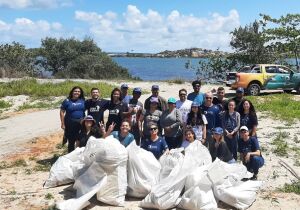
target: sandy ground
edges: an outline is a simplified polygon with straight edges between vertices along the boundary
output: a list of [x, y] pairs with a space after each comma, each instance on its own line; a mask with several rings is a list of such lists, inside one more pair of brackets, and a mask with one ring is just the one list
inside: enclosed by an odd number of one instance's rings
[[[17, 160], [25, 160], [22, 166], [6, 167], [1, 161], [0, 170], [0, 209], [44, 209], [58, 201], [71, 198], [75, 196], [75, 192], [70, 185], [49, 189], [42, 189], [43, 182], [48, 178], [49, 172], [38, 168], [50, 162], [56, 154], [61, 154], [63, 150], [56, 147], [62, 140], [62, 132], [59, 127], [59, 109], [50, 110], [34, 112], [20, 114], [16, 115], [12, 112], [8, 112], [10, 117], [9, 118], [0, 120], [0, 160], [10, 164]], [[258, 113], [259, 117], [259, 124], [258, 137], [262, 148], [266, 163], [259, 173], [259, 180], [264, 180], [264, 185], [258, 194], [256, 202], [249, 209], [299, 209], [300, 196], [292, 193], [280, 193], [276, 189], [295, 179], [288, 170], [281, 166], [277, 160], [281, 159], [285, 161], [300, 175], [300, 166], [296, 162], [299, 157], [294, 151], [290, 150], [287, 157], [280, 158], [273, 152], [273, 146], [270, 144], [280, 130], [289, 134], [287, 138], [285, 139], [290, 147], [300, 146], [295, 136], [300, 140], [300, 122], [290, 125], [280, 121], [274, 120], [269, 117], [264, 113]], [[171, 84], [164, 82], [156, 82], [154, 83], [160, 85], [161, 95], [166, 98], [173, 96], [177, 97], [179, 89], [186, 88], [189, 92], [193, 90], [190, 84]], [[88, 209], [138, 209], [138, 201], [131, 199], [126, 201], [125, 207], [112, 207], [102, 204], [93, 197], [92, 202]], [[149, 82], [129, 82], [129, 87], [141, 87], [145, 90], [150, 90], [153, 83]], [[202, 92], [211, 90], [214, 86], [202, 86]], [[230, 207], [220, 203], [219, 209], [230, 209]], [[235, 92], [226, 88], [226, 93], [233, 93]], [[141, 101], [150, 95], [148, 94], [142, 96]], [[22, 96], [26, 101], [26, 97]]]

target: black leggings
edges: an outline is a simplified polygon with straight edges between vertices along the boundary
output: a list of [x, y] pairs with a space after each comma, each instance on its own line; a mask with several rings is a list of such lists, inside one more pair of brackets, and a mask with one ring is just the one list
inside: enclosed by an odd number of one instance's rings
[[65, 135], [68, 141], [68, 153], [72, 152], [75, 148], [75, 141], [78, 140], [79, 140], [79, 132], [81, 128], [80, 119], [65, 119]]

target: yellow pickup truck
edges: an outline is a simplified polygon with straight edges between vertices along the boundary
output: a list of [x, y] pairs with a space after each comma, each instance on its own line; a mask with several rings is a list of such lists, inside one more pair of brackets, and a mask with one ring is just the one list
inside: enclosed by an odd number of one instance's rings
[[236, 77], [235, 82], [231, 84], [231, 88], [233, 89], [237, 89], [239, 87], [243, 87], [246, 91], [248, 95], [259, 95], [261, 89], [265, 89], [265, 86], [269, 79], [270, 79], [275, 75], [280, 74], [288, 76], [291, 70], [287, 67], [282, 65], [270, 64], [258, 64], [253, 66], [252, 66], [251, 70], [246, 73], [240, 72], [241, 73], [236, 73]]

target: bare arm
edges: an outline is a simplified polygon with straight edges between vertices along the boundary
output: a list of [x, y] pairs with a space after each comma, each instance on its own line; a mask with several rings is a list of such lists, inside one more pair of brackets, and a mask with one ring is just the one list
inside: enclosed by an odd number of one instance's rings
[[61, 109], [60, 108], [60, 113], [61, 127], [63, 129], [65, 129], [65, 125], [64, 121], [65, 115], [65, 110]]

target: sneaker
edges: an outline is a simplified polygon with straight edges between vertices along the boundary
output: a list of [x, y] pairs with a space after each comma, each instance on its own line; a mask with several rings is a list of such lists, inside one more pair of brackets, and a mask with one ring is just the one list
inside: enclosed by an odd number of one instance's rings
[[249, 180], [249, 178], [243, 178], [240, 180], [244, 182]]
[[252, 180], [257, 180], [257, 175], [255, 174], [249, 179]]

